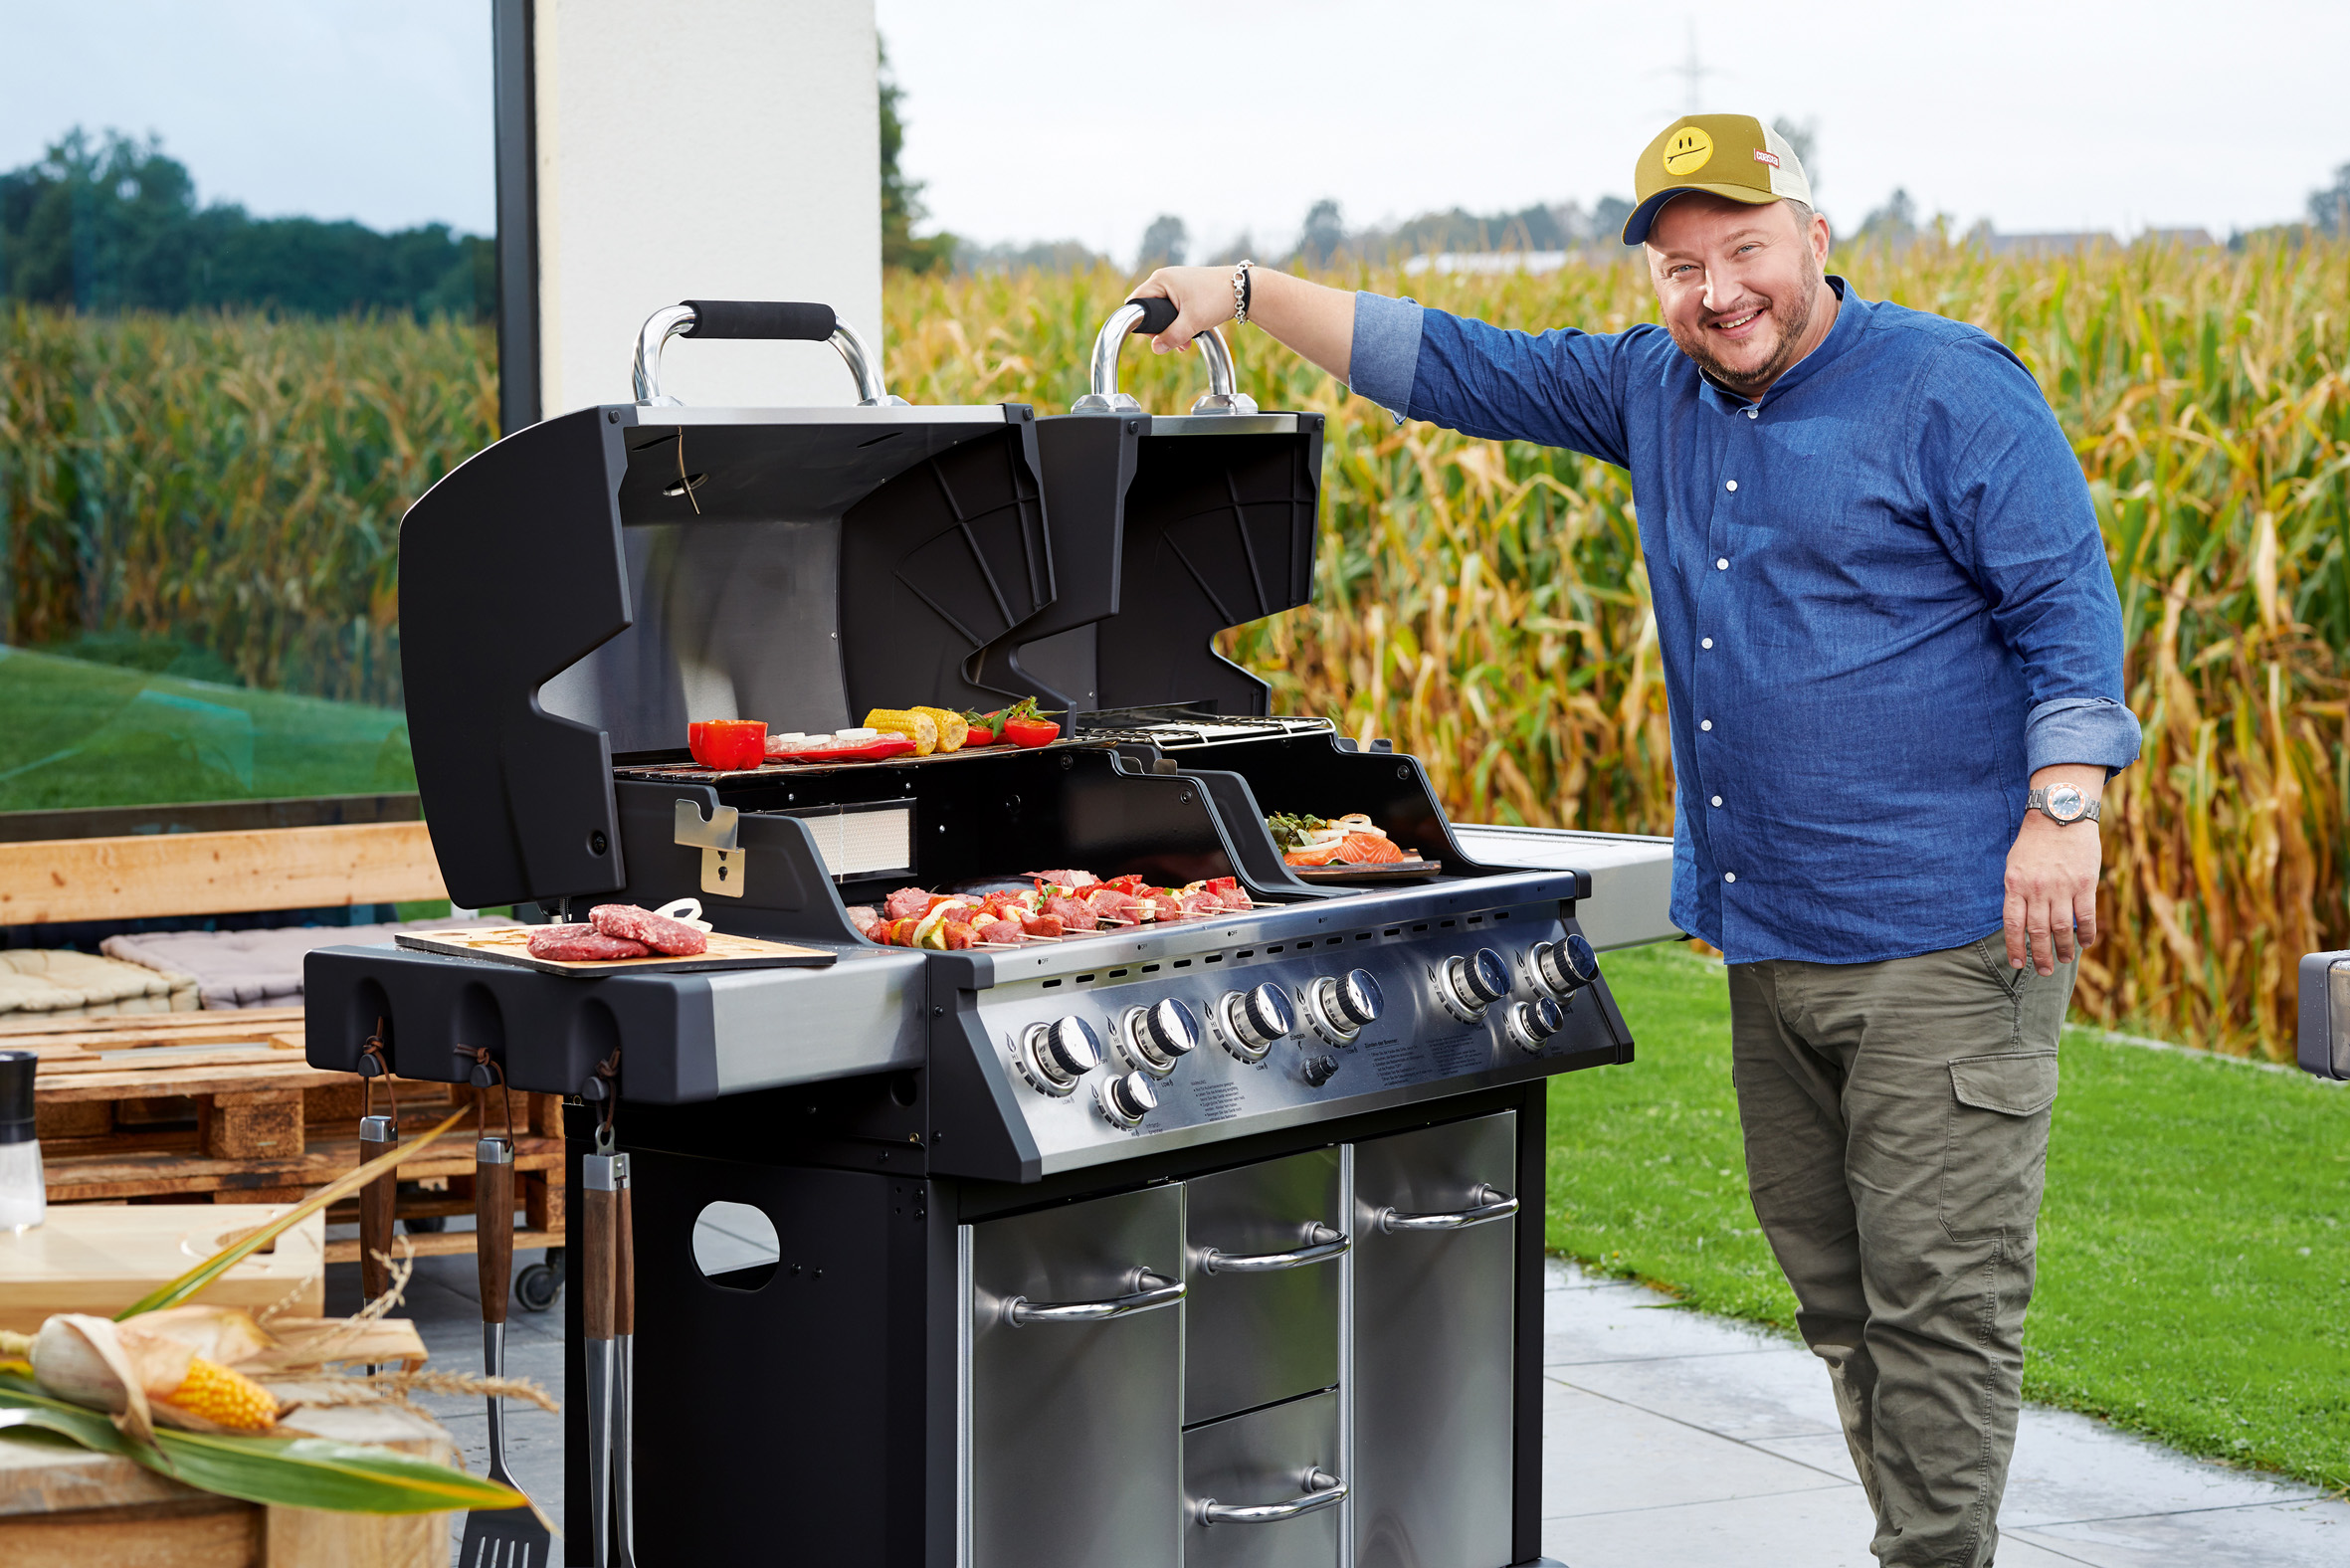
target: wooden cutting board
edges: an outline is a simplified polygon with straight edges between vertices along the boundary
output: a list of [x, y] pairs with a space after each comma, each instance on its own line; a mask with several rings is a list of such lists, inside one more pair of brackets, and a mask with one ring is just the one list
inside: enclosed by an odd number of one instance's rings
[[769, 967], [824, 967], [837, 963], [837, 954], [826, 950], [716, 932], [708, 933], [706, 953], [685, 957], [653, 955], [641, 958], [600, 961], [553, 960], [532, 956], [527, 949], [533, 926], [515, 925], [395, 933], [398, 946], [452, 956], [488, 959], [578, 978], [598, 978], [608, 974], [635, 972], [685, 972]]
[[[290, 1205], [50, 1205], [44, 1224], [19, 1233], [0, 1231], [0, 1328], [32, 1333], [51, 1312], [78, 1311], [109, 1316], [205, 1260], [237, 1236], [284, 1214]], [[311, 1317], [323, 1312], [324, 1219], [315, 1213], [276, 1240], [271, 1250], [247, 1257], [198, 1294], [198, 1302], [262, 1311], [293, 1298], [286, 1310]]]

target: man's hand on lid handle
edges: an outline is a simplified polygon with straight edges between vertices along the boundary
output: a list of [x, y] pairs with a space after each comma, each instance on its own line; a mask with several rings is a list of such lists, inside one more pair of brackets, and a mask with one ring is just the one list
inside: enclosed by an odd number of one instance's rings
[[[2030, 963], [2042, 976], [2052, 975], [2058, 963], [2070, 961], [2096, 938], [2096, 887], [2101, 861], [2099, 824], [2091, 818], [2061, 824], [2038, 808], [2028, 810], [2006, 863], [2004, 932], [2009, 964], [2020, 969]], [[2069, 784], [2091, 803], [2100, 800], [2108, 770], [2096, 765], [2060, 764], [2041, 768], [2030, 776], [2033, 790], [2051, 790]]]
[[[1250, 268], [1250, 322], [1342, 381], [1349, 377], [1355, 310], [1355, 294], [1254, 265]], [[1164, 296], [1173, 300], [1180, 310], [1176, 322], [1152, 340], [1154, 352], [1186, 351], [1194, 335], [1235, 319], [1234, 266], [1159, 268], [1131, 293], [1134, 297]]]

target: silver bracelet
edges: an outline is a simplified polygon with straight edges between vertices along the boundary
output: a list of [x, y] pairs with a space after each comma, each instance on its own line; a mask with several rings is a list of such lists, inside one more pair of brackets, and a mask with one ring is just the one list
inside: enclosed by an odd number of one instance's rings
[[1248, 320], [1251, 292], [1250, 270], [1254, 267], [1253, 261], [1244, 259], [1235, 268], [1232, 278], [1232, 284], [1235, 305], [1235, 321], [1245, 324]]

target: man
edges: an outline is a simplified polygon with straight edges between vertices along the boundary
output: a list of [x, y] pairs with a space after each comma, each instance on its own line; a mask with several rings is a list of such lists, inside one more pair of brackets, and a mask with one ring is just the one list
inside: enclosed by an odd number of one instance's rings
[[1171, 297], [1181, 313], [1154, 346], [1169, 350], [1238, 313], [1391, 410], [1480, 436], [1570, 447], [1631, 471], [1666, 678], [1677, 786], [1672, 916], [1726, 954], [1738, 1094], [1754, 1209], [1799, 1300], [1798, 1328], [1827, 1366], [1856, 1465], [1877, 1517], [1871, 1548], [1886, 1565], [1989, 1565], [2014, 1431], [2058, 1038], [2081, 944], [2094, 940], [2101, 788], [2138, 754], [2139, 725], [2123, 704], [2119, 604], [2081, 472], [2037, 386], [2015, 355], [1973, 326], [1861, 297], [1824, 268], [1831, 242], [1793, 148], [1748, 115], [1690, 115], [1642, 152], [1625, 244], [1643, 246], [1664, 322], [1610, 335], [1512, 332], [1377, 294], [1351, 294], [1255, 267], [1162, 269], [1137, 292]]

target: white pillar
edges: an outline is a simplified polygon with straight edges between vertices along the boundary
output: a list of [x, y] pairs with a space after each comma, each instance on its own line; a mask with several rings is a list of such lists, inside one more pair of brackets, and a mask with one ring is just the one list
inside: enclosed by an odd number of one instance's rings
[[[534, 0], [533, 24], [540, 408], [547, 417], [588, 405], [631, 400], [630, 359], [639, 325], [652, 310], [687, 297], [827, 302], [881, 350], [877, 49], [874, 0]], [[836, 352], [824, 344], [675, 340], [663, 362], [663, 389], [701, 407], [854, 404], [856, 387]]]

